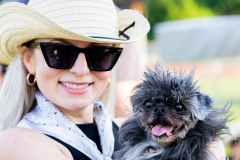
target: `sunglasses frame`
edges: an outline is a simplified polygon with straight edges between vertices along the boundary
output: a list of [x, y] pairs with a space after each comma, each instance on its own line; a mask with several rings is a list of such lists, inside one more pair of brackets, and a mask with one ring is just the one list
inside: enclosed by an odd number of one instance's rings
[[[110, 71], [115, 65], [121, 54], [123, 50], [123, 48], [119, 47], [100, 46], [97, 46], [85, 48], [80, 48], [69, 44], [61, 43], [42, 42], [34, 42], [31, 47], [36, 47], [40, 48], [43, 54], [45, 60], [47, 64], [50, 68], [61, 69], [70, 69], [74, 64], [77, 58], [80, 53], [84, 53], [86, 58], [87, 64], [89, 69], [93, 71], [100, 71], [98, 72], [106, 71]], [[63, 45], [74, 48], [77, 52], [77, 53], [69, 67], [55, 67], [50, 64], [47, 54], [46, 47], [50, 45], [59, 45], [63, 46]], [[95, 69], [90, 66], [90, 64], [88, 56], [86, 55], [89, 49], [114, 49], [116, 50], [116, 54], [112, 62], [110, 67], [106, 69], [103, 70], [99, 69]]]

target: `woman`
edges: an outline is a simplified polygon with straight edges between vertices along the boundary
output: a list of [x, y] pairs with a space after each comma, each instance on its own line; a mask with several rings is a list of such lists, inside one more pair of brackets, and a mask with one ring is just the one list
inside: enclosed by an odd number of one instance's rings
[[112, 122], [100, 100], [107, 106], [112, 106], [109, 102], [114, 96], [112, 88], [114, 84], [110, 85], [110, 78], [114, 74], [110, 73], [122, 51], [118, 44], [134, 42], [145, 36], [149, 30], [149, 22], [139, 13], [132, 10], [123, 10], [117, 14], [112, 0], [106, 0], [102, 1], [96, 0], [30, 0], [28, 5], [17, 3], [8, 3], [0, 6], [0, 53], [0, 62], [9, 65], [0, 94], [0, 131], [5, 131], [0, 134], [0, 159], [111, 159], [113, 151], [119, 148], [117, 133], [117, 126]]

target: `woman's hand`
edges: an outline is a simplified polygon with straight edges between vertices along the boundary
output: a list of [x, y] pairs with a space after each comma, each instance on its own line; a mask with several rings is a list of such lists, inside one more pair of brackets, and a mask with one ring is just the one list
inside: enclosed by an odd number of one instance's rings
[[212, 152], [215, 157], [211, 158], [214, 160], [216, 159], [217, 160], [226, 160], [226, 155], [224, 146], [222, 141], [220, 139], [216, 141], [211, 143], [209, 146], [210, 151]]

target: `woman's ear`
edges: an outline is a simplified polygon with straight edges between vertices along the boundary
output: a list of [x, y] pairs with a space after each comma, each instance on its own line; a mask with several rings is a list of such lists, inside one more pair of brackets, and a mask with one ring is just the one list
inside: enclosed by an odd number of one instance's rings
[[34, 53], [33, 55], [32, 50], [25, 46], [22, 46], [21, 51], [21, 55], [23, 62], [27, 69], [30, 74], [34, 75], [35, 73], [35, 68]]

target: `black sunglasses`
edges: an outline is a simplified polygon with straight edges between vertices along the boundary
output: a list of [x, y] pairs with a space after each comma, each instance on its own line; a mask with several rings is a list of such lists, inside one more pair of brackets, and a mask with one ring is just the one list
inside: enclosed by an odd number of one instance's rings
[[45, 60], [49, 67], [59, 69], [70, 69], [73, 65], [75, 62], [77, 58], [79, 53], [84, 53], [86, 58], [87, 63], [90, 70], [95, 71], [109, 71], [113, 68], [122, 52], [123, 48], [115, 47], [102, 46], [98, 46], [86, 48], [81, 48], [68, 44], [59, 43], [41, 42], [34, 42], [31, 47], [40, 47], [44, 56]]

